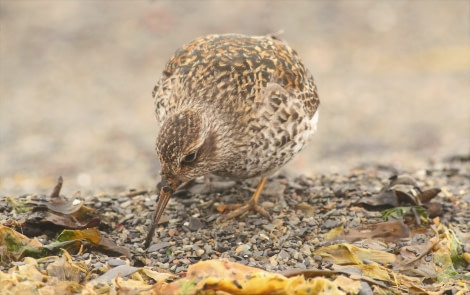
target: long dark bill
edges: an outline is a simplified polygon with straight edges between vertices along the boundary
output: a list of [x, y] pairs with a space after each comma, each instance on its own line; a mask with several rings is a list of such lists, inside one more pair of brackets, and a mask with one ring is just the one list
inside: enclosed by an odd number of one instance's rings
[[147, 249], [152, 241], [156, 227], [157, 226], [163, 212], [168, 202], [172, 196], [173, 192], [173, 190], [170, 186], [166, 185], [164, 185], [161, 189], [160, 194], [158, 198], [156, 207], [155, 211], [153, 215], [152, 222], [147, 235], [144, 246], [146, 250]]

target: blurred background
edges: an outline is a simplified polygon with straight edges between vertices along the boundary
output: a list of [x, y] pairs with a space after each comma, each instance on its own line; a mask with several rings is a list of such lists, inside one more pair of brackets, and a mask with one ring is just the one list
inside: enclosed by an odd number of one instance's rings
[[167, 60], [178, 47], [201, 35], [230, 32], [259, 35], [284, 31], [282, 36], [299, 54], [316, 79], [321, 100], [320, 122], [318, 132], [308, 147], [282, 170], [287, 173], [313, 175], [335, 172], [344, 173], [360, 165], [391, 165], [400, 169], [422, 169], [449, 156], [470, 154], [470, 1], [144, 1], [85, 1], [1, 0], [0, 8], [0, 195], [49, 192], [61, 174], [64, 178], [63, 194], [113, 188], [153, 189], [159, 177], [159, 166], [154, 147], [157, 129], [151, 92]]

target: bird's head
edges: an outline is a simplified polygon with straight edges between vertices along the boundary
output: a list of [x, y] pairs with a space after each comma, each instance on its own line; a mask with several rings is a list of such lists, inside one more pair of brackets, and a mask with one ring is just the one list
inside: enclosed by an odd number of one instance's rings
[[163, 122], [157, 138], [156, 149], [162, 168], [162, 174], [173, 188], [176, 188], [179, 184], [207, 174], [216, 170], [218, 158], [217, 154], [216, 133], [211, 129], [210, 124], [206, 118], [202, 116], [200, 111], [192, 110], [184, 110], [170, 116]]

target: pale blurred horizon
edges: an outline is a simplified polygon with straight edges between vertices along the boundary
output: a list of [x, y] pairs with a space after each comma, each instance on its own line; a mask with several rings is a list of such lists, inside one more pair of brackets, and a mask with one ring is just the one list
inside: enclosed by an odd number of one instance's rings
[[69, 192], [116, 188], [153, 188], [157, 181], [159, 168], [154, 148], [157, 129], [151, 92], [167, 60], [178, 47], [201, 35], [232, 32], [250, 35], [260, 35], [283, 31], [282, 37], [297, 51], [317, 82], [321, 102], [318, 132], [308, 147], [282, 170], [287, 173], [313, 175], [347, 171], [361, 164], [391, 165], [403, 169], [424, 169], [429, 161], [439, 161], [451, 155], [470, 155], [470, 1], [462, 1], [167, 1], [4, 1], [0, 2], [0, 148], [0, 195], [50, 191], [59, 175], [65, 177], [64, 191]]

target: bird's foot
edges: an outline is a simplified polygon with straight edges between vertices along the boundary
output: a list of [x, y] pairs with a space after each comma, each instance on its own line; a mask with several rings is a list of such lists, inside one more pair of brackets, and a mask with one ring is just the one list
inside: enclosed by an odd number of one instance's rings
[[257, 204], [256, 200], [252, 199], [243, 204], [230, 204], [226, 206], [226, 210], [232, 210], [226, 215], [223, 218], [224, 221], [230, 219], [240, 216], [244, 214], [249, 211], [253, 211], [257, 212], [266, 218], [271, 221], [272, 219], [268, 212], [261, 206]]

